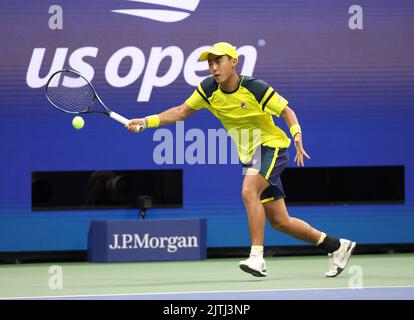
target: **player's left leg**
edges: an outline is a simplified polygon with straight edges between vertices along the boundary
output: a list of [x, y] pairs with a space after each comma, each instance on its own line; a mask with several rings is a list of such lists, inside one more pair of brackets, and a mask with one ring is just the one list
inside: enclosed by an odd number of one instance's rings
[[[263, 203], [263, 206], [265, 210], [267, 219], [268, 219], [273, 229], [277, 230], [281, 232], [289, 235], [296, 238], [316, 245], [321, 237], [323, 233], [314, 228], [304, 221], [293, 217], [290, 217], [286, 208], [284, 199], [281, 198], [276, 200]], [[339, 248], [339, 241], [336, 247], [336, 243], [333, 244], [330, 249], [334, 251]]]
[[267, 217], [272, 225], [275, 229], [307, 242], [317, 245], [321, 249], [328, 253], [330, 262], [330, 269], [325, 275], [329, 277], [333, 277], [339, 275], [345, 267], [355, 247], [355, 243], [345, 239], [338, 239], [317, 230], [305, 222], [299, 219], [290, 217], [286, 208], [284, 200], [285, 196], [281, 179], [281, 174], [286, 167], [288, 162], [289, 156], [287, 149], [275, 149], [275, 156], [271, 166], [266, 166], [266, 162], [264, 162], [264, 167], [266, 171], [261, 170], [261, 174], [270, 184], [268, 188], [262, 193], [261, 198]]
[[316, 245], [321, 249], [328, 253], [330, 262], [329, 271], [324, 274], [328, 277], [334, 277], [340, 274], [345, 268], [349, 259], [355, 248], [356, 243], [345, 239], [337, 239], [317, 230], [304, 221], [296, 218], [290, 217], [286, 208], [284, 198], [263, 203], [267, 218], [274, 229], [296, 238]]

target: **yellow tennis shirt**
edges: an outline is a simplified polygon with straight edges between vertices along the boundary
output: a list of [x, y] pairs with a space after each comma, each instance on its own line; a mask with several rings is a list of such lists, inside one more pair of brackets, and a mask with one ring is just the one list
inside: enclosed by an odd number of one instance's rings
[[237, 89], [232, 92], [223, 92], [212, 76], [202, 81], [192, 95], [186, 100], [186, 104], [191, 108], [197, 110], [205, 108], [214, 114], [221, 122], [235, 143], [239, 154], [240, 160], [244, 163], [250, 160], [257, 146], [261, 144], [275, 148], [286, 148], [290, 146], [291, 141], [282, 129], [276, 126], [273, 120], [272, 115], [279, 117], [284, 108], [287, 106], [288, 102], [273, 89], [270, 85], [263, 81], [247, 76], [241, 76], [241, 80]]

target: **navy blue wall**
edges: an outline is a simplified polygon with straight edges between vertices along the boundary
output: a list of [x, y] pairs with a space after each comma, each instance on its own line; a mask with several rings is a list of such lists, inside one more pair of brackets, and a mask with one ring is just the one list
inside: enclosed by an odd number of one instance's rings
[[[87, 73], [105, 102], [125, 117], [139, 117], [160, 112], [168, 107], [180, 104], [194, 91], [194, 81], [207, 75], [207, 63], [195, 65], [195, 50], [218, 41], [229, 41], [243, 52], [254, 53], [248, 57], [241, 56], [239, 70], [269, 82], [289, 103], [296, 112], [303, 128], [305, 148], [313, 160], [305, 162], [307, 166], [353, 166], [404, 165], [406, 177], [406, 201], [403, 205], [365, 206], [298, 206], [289, 209], [291, 215], [305, 219], [316, 227], [335, 235], [353, 238], [361, 243], [385, 243], [414, 242], [414, 154], [411, 141], [414, 116], [414, 1], [358, 1], [363, 10], [363, 30], [350, 30], [348, 22], [352, 15], [347, 11], [355, 3], [348, 1], [277, 1], [273, 0], [237, 1], [199, 0], [188, 1], [196, 10], [183, 10], [190, 15], [184, 20], [168, 23], [112, 12], [117, 9], [151, 9], [152, 5], [122, 1], [58, 1], [63, 9], [63, 30], [49, 29], [49, 1], [26, 2], [6, 0], [1, 2], [0, 98], [0, 251], [86, 250], [87, 230], [92, 219], [133, 219], [138, 215], [134, 210], [38, 212], [31, 212], [31, 172], [36, 171], [68, 170], [182, 168], [184, 172], [184, 209], [149, 211], [149, 218], [204, 217], [208, 219], [208, 247], [249, 246], [249, 240], [246, 216], [240, 194], [242, 175], [239, 165], [199, 165], [177, 164], [160, 166], [154, 163], [152, 150], [159, 144], [153, 137], [156, 131], [148, 130], [138, 135], [131, 134], [116, 122], [104, 116], [87, 115], [85, 128], [76, 132], [71, 126], [72, 117], [54, 110], [48, 105], [43, 92], [45, 80], [55, 61], [57, 70], [59, 58], [54, 54], [60, 51], [63, 65]], [[141, 62], [144, 68], [135, 81], [120, 87], [114, 87], [115, 71], [108, 69], [116, 51], [128, 47], [135, 54], [137, 71]], [[176, 56], [161, 61], [157, 75], [161, 78], [174, 63], [178, 71], [168, 85], [147, 89], [149, 69], [158, 67], [154, 61], [156, 47], [166, 48], [172, 46]], [[200, 128], [206, 133], [208, 129], [220, 128], [220, 123], [204, 109], [186, 120], [185, 129]], [[267, 228], [266, 245], [285, 245], [302, 243]], [[132, 59], [126, 58], [119, 64], [118, 75], [123, 78], [130, 72]], [[292, 145], [290, 151], [292, 167], [295, 151]], [[282, 119], [276, 119], [276, 123], [286, 130]], [[186, 67], [193, 76], [191, 81], [185, 74]], [[92, 56], [81, 57], [82, 50]], [[191, 72], [197, 66], [204, 70]]]

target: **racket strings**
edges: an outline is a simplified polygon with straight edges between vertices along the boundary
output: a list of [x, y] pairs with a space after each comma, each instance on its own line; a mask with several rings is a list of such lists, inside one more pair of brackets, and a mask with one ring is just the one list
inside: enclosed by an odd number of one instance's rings
[[68, 71], [63, 71], [56, 74], [49, 82], [47, 90], [47, 94], [51, 102], [57, 107], [67, 112], [76, 113], [84, 112], [90, 110], [96, 99], [94, 90], [87, 81], [75, 73]]

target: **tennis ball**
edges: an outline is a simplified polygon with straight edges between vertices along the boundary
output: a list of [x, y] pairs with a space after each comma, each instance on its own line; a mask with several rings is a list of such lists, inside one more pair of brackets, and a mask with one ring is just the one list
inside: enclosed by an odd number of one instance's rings
[[82, 129], [84, 126], [84, 121], [82, 117], [78, 116], [77, 116], [73, 118], [72, 123], [73, 127], [76, 129]]

